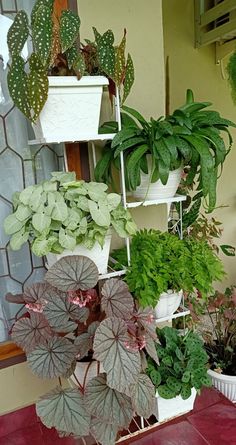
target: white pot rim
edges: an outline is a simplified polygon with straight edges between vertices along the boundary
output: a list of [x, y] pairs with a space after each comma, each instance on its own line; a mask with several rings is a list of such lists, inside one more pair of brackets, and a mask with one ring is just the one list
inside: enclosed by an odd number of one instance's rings
[[181, 289], [179, 290], [169, 289], [165, 292], [163, 292], [160, 294], [160, 298], [168, 297], [166, 298], [170, 297], [168, 296], [175, 294], [173, 295], [179, 294], [177, 295], [181, 295], [183, 294], [183, 290]]
[[223, 374], [224, 373], [217, 373], [216, 371], [209, 369], [208, 372], [209, 375], [219, 380], [230, 382], [232, 382], [236, 384], [236, 376]]
[[108, 85], [109, 81], [108, 80], [105, 76], [83, 76], [80, 80], [75, 76], [48, 76], [49, 83], [49, 87], [74, 86], [95, 86]]

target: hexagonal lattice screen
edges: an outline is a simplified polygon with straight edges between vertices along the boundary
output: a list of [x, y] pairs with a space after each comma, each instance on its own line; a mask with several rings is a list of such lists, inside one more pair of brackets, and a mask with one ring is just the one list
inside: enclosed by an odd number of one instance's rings
[[[0, 342], [5, 341], [8, 337], [8, 333], [11, 323], [19, 307], [6, 303], [4, 297], [7, 292], [17, 293], [22, 291], [25, 287], [36, 281], [40, 281], [44, 274], [44, 266], [41, 258], [34, 257], [31, 252], [28, 245], [23, 246], [20, 251], [14, 252], [10, 249], [9, 242], [9, 237], [6, 236], [3, 229], [3, 222], [5, 217], [11, 212], [12, 208], [11, 198], [13, 192], [21, 190], [28, 185], [36, 183], [50, 176], [50, 172], [54, 170], [61, 170], [63, 165], [63, 147], [59, 145], [51, 146], [28, 145], [28, 133], [32, 137], [31, 131], [32, 131], [23, 115], [14, 107], [7, 88], [7, 67], [4, 71], [3, 62], [0, 58]], [[34, 1], [24, 0], [0, 0], [0, 13], [9, 17], [13, 18], [16, 12], [22, 8], [29, 11]]]

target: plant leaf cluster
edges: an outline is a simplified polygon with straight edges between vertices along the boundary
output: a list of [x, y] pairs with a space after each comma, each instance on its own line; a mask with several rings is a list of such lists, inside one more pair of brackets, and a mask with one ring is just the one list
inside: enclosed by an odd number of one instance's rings
[[[87, 41], [87, 45], [78, 43], [80, 26], [80, 17], [70, 10], [63, 10], [59, 18], [55, 15], [54, 0], [37, 0], [32, 10], [30, 23], [27, 13], [23, 10], [18, 12], [9, 30], [7, 41], [12, 60], [8, 75], [8, 86], [13, 102], [30, 121], [35, 122], [44, 106], [48, 96], [48, 75], [76, 75], [79, 80], [84, 75], [105, 75], [110, 80], [110, 93], [115, 95], [115, 86], [117, 86], [123, 103], [128, 96], [134, 81], [134, 68], [131, 56], [125, 56], [126, 44], [126, 29], [120, 45], [114, 45], [114, 33], [110, 29], [101, 35], [94, 27], [95, 42]], [[25, 62], [21, 55], [22, 50], [30, 35], [32, 39], [33, 51]]]
[[149, 356], [148, 361], [148, 366], [147, 373], [155, 386], [159, 396], [166, 399], [171, 399], [179, 395], [185, 400], [191, 396], [191, 389], [194, 388], [199, 392], [203, 386], [211, 386], [211, 380], [207, 373], [207, 366], [208, 356], [204, 349], [203, 342], [197, 334], [191, 331], [184, 335], [179, 335], [178, 330], [170, 327], [165, 327], [158, 330], [158, 336], [161, 343], [155, 346], [161, 363], [158, 367]]
[[129, 212], [122, 207], [120, 195], [113, 193], [107, 193], [108, 185], [94, 182], [76, 181], [76, 173], [52, 172], [52, 178], [37, 185], [29, 186], [22, 191], [14, 194], [14, 211], [4, 220], [4, 228], [6, 233], [11, 236], [10, 245], [13, 250], [19, 250], [23, 244], [29, 240], [34, 254], [38, 256], [46, 255], [50, 252], [60, 254], [66, 249], [73, 251], [77, 244], [82, 244], [90, 250], [97, 241], [103, 248], [105, 237], [111, 226], [121, 238], [126, 237], [135, 233], [136, 227]]
[[[207, 201], [208, 212], [214, 209], [216, 202], [216, 188], [217, 180], [221, 172], [224, 161], [232, 145], [232, 138], [229, 131], [230, 126], [236, 126], [233, 122], [221, 117], [217, 111], [205, 110], [212, 103], [206, 102], [194, 102], [192, 93], [188, 90], [185, 104], [174, 111], [172, 115], [160, 118], [156, 120], [152, 118], [148, 121], [136, 110], [123, 106], [123, 112], [122, 130], [117, 133], [112, 142], [106, 145], [101, 159], [98, 163], [95, 172], [95, 176], [98, 181], [104, 181], [112, 183], [112, 167], [120, 169], [119, 153], [123, 152], [125, 161], [126, 179], [126, 185], [129, 190], [134, 190], [141, 184], [141, 173], [149, 174], [151, 183], [156, 182], [159, 178], [165, 186], [169, 176], [169, 172], [181, 166], [186, 168], [186, 184], [191, 185], [197, 180], [197, 190]], [[225, 131], [228, 136], [228, 143], [226, 144], [221, 133]], [[114, 125], [108, 122], [103, 130], [109, 129]], [[148, 155], [151, 156], [151, 166], [148, 167]]]
[[[205, 241], [196, 240], [192, 238], [181, 240], [175, 235], [167, 232], [163, 233], [153, 229], [149, 230], [144, 229], [138, 232], [133, 236], [131, 246], [131, 260], [130, 265], [127, 270], [126, 280], [130, 289], [138, 300], [141, 306], [151, 306], [155, 307], [162, 292], [166, 292], [170, 289], [177, 291], [182, 290], [187, 293], [199, 291], [203, 299], [214, 290], [212, 286], [214, 281], [221, 280], [225, 275], [221, 261]], [[118, 264], [126, 264], [125, 249], [112, 252], [112, 256], [118, 260]]]
[[[205, 342], [205, 347], [209, 356], [211, 368], [229, 375], [236, 375], [236, 286], [231, 286], [223, 292], [216, 291], [205, 301], [200, 301], [199, 297], [196, 301], [191, 301], [191, 310], [194, 320], [200, 323], [199, 330], [200, 330]], [[201, 322], [201, 315], [205, 315], [204, 320], [206, 320]]]
[[140, 309], [134, 300], [126, 283], [118, 279], [110, 279], [105, 282], [98, 293], [95, 288], [98, 280], [98, 269], [89, 258], [81, 256], [69, 256], [61, 259], [50, 268], [46, 274], [44, 282], [35, 284], [20, 295], [7, 294], [8, 301], [25, 305], [28, 313], [15, 321], [12, 331], [12, 339], [25, 350], [28, 364], [33, 373], [41, 378], [69, 378], [74, 372], [77, 361], [87, 358], [100, 362], [102, 372], [88, 382], [78, 382], [78, 387], [66, 389], [60, 385], [42, 397], [36, 406], [37, 413], [45, 425], [50, 428], [54, 427], [65, 435], [86, 436], [91, 433], [97, 441], [103, 445], [114, 445], [118, 431], [128, 427], [135, 413], [146, 418], [150, 417], [153, 412], [155, 399], [155, 389], [150, 379], [145, 373], [147, 363], [143, 360], [144, 352], [150, 351], [154, 361], [158, 362], [155, 346], [158, 340], [152, 308]]

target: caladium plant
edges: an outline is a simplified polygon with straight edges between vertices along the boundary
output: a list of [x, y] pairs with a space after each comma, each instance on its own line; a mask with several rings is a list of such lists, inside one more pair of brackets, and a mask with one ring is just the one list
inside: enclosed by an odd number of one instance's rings
[[[61, 259], [47, 271], [44, 283], [37, 283], [20, 295], [7, 294], [7, 301], [23, 304], [28, 312], [16, 321], [12, 329], [12, 339], [25, 350], [29, 367], [33, 373], [42, 378], [59, 378], [59, 385], [43, 397], [36, 405], [37, 413], [48, 428], [54, 427], [65, 435], [86, 436], [91, 433], [100, 444], [113, 445], [119, 431], [129, 426], [134, 413], [147, 418], [152, 414], [155, 400], [155, 388], [145, 371], [147, 364], [144, 350], [158, 364], [156, 349], [157, 337], [152, 308], [139, 309], [129, 290], [127, 284], [119, 279], [113, 278], [106, 281], [99, 292], [95, 289], [98, 279], [98, 269], [89, 258], [81, 256], [69, 256]], [[86, 357], [100, 362], [103, 372], [90, 380], [86, 385], [78, 382], [78, 387], [68, 388], [61, 386], [61, 378], [73, 377], [76, 364]]]
[[108, 186], [101, 183], [80, 181], [76, 181], [76, 176], [74, 172], [53, 172], [50, 179], [39, 184], [27, 187], [21, 192], [15, 193], [13, 199], [13, 212], [4, 221], [5, 232], [11, 236], [10, 245], [13, 250], [17, 250], [29, 240], [34, 254], [38, 256], [46, 255], [50, 252], [60, 254], [66, 249], [73, 251], [77, 244], [82, 244], [90, 250], [97, 241], [103, 247], [106, 234], [111, 226], [120, 237], [124, 238], [135, 233], [136, 226], [129, 212], [122, 207], [120, 195], [107, 192]]
[[[70, 10], [63, 10], [59, 18], [54, 7], [54, 0], [37, 0], [32, 10], [31, 21], [24, 9], [18, 12], [8, 33], [8, 43], [9, 51], [12, 60], [8, 75], [8, 88], [14, 103], [30, 121], [35, 122], [44, 106], [48, 95], [48, 75], [76, 75], [79, 79], [84, 75], [105, 75], [110, 81], [111, 92], [115, 93], [114, 84], [118, 87], [119, 93], [123, 95], [123, 102], [127, 98], [134, 81], [134, 68], [131, 56], [125, 56], [126, 38], [126, 30], [119, 46], [114, 44], [114, 34], [110, 29], [101, 35], [94, 27], [95, 42], [89, 42], [85, 45], [78, 43], [80, 24], [80, 17]], [[32, 40], [33, 51], [25, 62], [21, 55], [23, 48], [30, 36]]]

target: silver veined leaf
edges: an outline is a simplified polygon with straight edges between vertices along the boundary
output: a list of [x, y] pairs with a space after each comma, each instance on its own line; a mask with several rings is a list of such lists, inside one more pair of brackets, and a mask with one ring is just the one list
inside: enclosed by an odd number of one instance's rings
[[147, 419], [153, 414], [155, 401], [156, 401], [155, 394], [155, 388], [152, 383], [149, 377], [145, 374], [140, 374], [138, 380], [136, 384], [131, 386], [130, 392], [132, 397], [133, 407], [138, 416], [141, 416]]
[[83, 323], [87, 320], [89, 313], [88, 309], [85, 307], [82, 308], [70, 302], [67, 294], [60, 291], [54, 288], [49, 288], [43, 297], [46, 299], [47, 303], [44, 309], [44, 314], [50, 325], [56, 332], [61, 332], [65, 333], [72, 332], [77, 327], [77, 323], [75, 321]]
[[76, 290], [80, 289], [83, 290], [87, 290], [93, 288], [97, 284], [98, 278], [98, 271], [97, 267], [92, 260], [87, 257], [83, 256], [74, 255], [62, 258], [53, 265], [48, 271], [45, 276], [47, 282], [58, 289], [63, 291]]
[[152, 307], [147, 307], [143, 308], [140, 308], [135, 315], [135, 317], [139, 326], [139, 327], [144, 328], [144, 329], [150, 336], [153, 340], [157, 340], [155, 317], [154, 312]]
[[103, 286], [101, 293], [102, 293], [101, 303], [102, 311], [103, 309], [108, 317], [116, 317], [124, 319], [128, 319], [131, 317], [134, 307], [133, 298], [129, 291], [128, 287], [126, 283], [120, 280], [115, 278], [110, 278], [112, 279], [107, 280]]
[[75, 358], [76, 354], [76, 350], [74, 346], [71, 341], [66, 338], [53, 337], [45, 344], [40, 345], [27, 355], [28, 364], [33, 373], [42, 378], [51, 378], [58, 377], [64, 375], [68, 371], [72, 364]]
[[94, 336], [97, 329], [100, 323], [95, 321], [96, 322], [91, 323], [88, 328], [88, 332], [85, 332], [77, 336], [74, 342], [74, 344], [77, 348], [78, 358], [81, 359], [86, 356], [87, 356], [88, 352], [92, 349]]
[[34, 49], [37, 54], [38, 55], [43, 66], [47, 66], [49, 61], [52, 43], [52, 35], [53, 27], [52, 12], [50, 8], [42, 4], [37, 10], [32, 27], [32, 36], [34, 44]]
[[22, 51], [25, 44], [29, 35], [29, 26], [27, 13], [22, 10], [17, 13], [13, 22], [10, 28], [9, 29], [7, 36], [7, 42], [10, 54], [13, 55], [20, 55], [21, 51]]
[[39, 313], [31, 313], [30, 318], [24, 317], [18, 320], [14, 325], [12, 332], [12, 339], [15, 343], [21, 347], [28, 353], [35, 349], [39, 344], [44, 344], [53, 334], [49, 325], [47, 321], [43, 315]]
[[130, 384], [136, 383], [141, 367], [140, 353], [129, 349], [130, 339], [129, 335], [128, 335], [126, 323], [122, 320], [117, 318], [109, 318], [101, 322], [95, 333], [93, 349], [94, 349], [94, 358], [102, 362], [104, 369], [107, 374], [107, 382], [110, 387], [116, 389], [121, 392], [127, 393]]
[[28, 78], [26, 73], [24, 69], [25, 67], [25, 62], [23, 58], [19, 55], [14, 55], [12, 58], [12, 63], [9, 70], [7, 78], [9, 92], [12, 99], [17, 108], [30, 120], [32, 121], [30, 99], [29, 100]]
[[122, 394], [116, 390], [111, 388], [107, 385], [106, 378], [106, 374], [101, 374], [89, 381], [86, 387], [85, 392], [85, 405], [89, 413], [102, 421], [108, 423], [112, 423], [120, 427], [128, 428], [133, 416], [133, 411], [130, 397], [129, 397], [124, 394]]
[[91, 421], [91, 433], [96, 440], [98, 442], [102, 445], [113, 445], [115, 444], [118, 432], [118, 427], [114, 424], [102, 422], [101, 423], [100, 419], [93, 418]]
[[36, 410], [37, 414], [45, 425], [49, 428], [55, 428], [66, 433], [72, 433], [79, 436], [86, 436], [89, 434], [90, 420], [90, 416], [86, 411], [84, 405], [84, 395], [77, 389], [62, 389], [61, 387], [57, 387], [42, 397], [40, 401], [36, 405]]
[[40, 283], [35, 283], [31, 286], [25, 289], [23, 294], [25, 303], [34, 303], [43, 302], [45, 299], [46, 292], [50, 290], [51, 288], [47, 283], [43, 283], [39, 282]]
[[79, 36], [80, 23], [80, 19], [78, 15], [69, 10], [63, 10], [60, 19], [60, 39], [62, 50], [63, 53], [71, 47]]
[[157, 364], [158, 366], [159, 364], [159, 360], [156, 349], [155, 342], [151, 337], [147, 336], [146, 337], [146, 341], [145, 348], [148, 354]]

